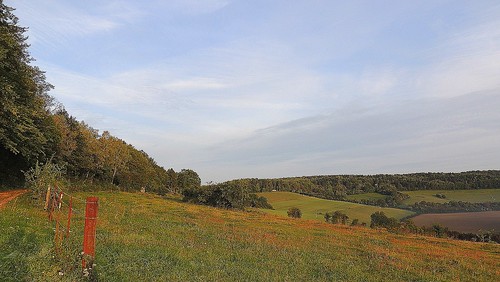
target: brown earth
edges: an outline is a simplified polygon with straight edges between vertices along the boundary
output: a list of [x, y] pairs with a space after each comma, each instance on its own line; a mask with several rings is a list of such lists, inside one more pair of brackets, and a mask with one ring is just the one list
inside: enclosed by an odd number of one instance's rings
[[0, 208], [4, 205], [10, 201], [23, 194], [29, 191], [27, 190], [23, 189], [25, 190], [16, 190], [4, 191], [0, 192]]
[[480, 231], [488, 231], [493, 230], [500, 233], [500, 211], [487, 211], [485, 212], [473, 212], [457, 213], [435, 214], [424, 214], [416, 216], [411, 220], [418, 226], [431, 226], [434, 224], [439, 224], [455, 231], [471, 233], [477, 233]]

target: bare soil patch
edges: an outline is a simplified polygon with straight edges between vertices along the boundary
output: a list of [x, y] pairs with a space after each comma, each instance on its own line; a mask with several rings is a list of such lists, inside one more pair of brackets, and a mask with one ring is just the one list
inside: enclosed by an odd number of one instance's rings
[[439, 224], [455, 231], [471, 233], [477, 233], [480, 231], [484, 231], [493, 230], [500, 233], [500, 211], [487, 211], [485, 212], [473, 212], [457, 213], [435, 214], [423, 214], [412, 218], [413, 222], [418, 226], [431, 226], [434, 224]]
[[0, 192], [0, 208], [4, 205], [10, 201], [23, 194], [29, 191], [25, 189], [23, 190], [16, 190], [6, 191]]

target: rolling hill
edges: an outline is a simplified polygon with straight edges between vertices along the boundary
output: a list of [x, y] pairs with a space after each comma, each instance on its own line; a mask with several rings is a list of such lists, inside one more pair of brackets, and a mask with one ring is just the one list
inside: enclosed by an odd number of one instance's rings
[[[500, 268], [500, 246], [496, 244], [476, 243], [410, 235], [398, 235], [368, 228], [333, 225], [314, 220], [294, 219], [268, 214], [258, 211], [233, 211], [182, 203], [176, 198], [137, 193], [97, 192], [91, 195], [99, 197], [96, 255], [96, 276], [103, 281], [350, 281], [496, 281]], [[56, 280], [71, 281], [80, 280], [81, 263], [78, 255], [81, 250], [83, 221], [83, 202], [75, 200], [75, 216], [73, 220], [71, 234], [58, 255], [54, 251], [54, 223], [48, 222], [46, 214], [41, 208], [32, 206], [29, 195], [24, 195], [0, 209], [0, 281], [52, 281]], [[75, 193], [76, 197], [83, 199], [91, 193]], [[59, 215], [64, 222], [64, 213]]]

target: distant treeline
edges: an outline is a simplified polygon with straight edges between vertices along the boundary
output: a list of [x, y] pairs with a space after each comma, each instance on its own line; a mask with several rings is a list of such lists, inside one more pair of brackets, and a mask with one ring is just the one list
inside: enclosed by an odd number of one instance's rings
[[427, 173], [364, 175], [336, 175], [314, 176], [295, 177], [274, 179], [259, 179], [255, 178], [247, 179], [241, 179], [229, 181], [229, 183], [257, 192], [280, 191], [286, 191], [300, 193], [327, 199], [343, 199], [348, 195], [375, 192], [388, 195], [397, 191], [428, 190], [458, 190], [496, 188], [500, 188], [500, 170], [489, 170], [487, 171], [472, 171], [457, 173]]
[[418, 213], [442, 213], [465, 212], [470, 212], [493, 211], [500, 211], [500, 202], [473, 203], [460, 201], [451, 201], [444, 203], [438, 203], [432, 202], [422, 201], [414, 204], [408, 207], [409, 209]]
[[[14, 9], [5, 5], [0, 1], [0, 168], [0, 187], [14, 188], [24, 186], [25, 172], [30, 170], [30, 179], [33, 180], [43, 174], [43, 168], [51, 168], [52, 175], [63, 175], [65, 180], [73, 180], [86, 184], [96, 182], [112, 184], [123, 190], [138, 190], [143, 187], [147, 190], [158, 193], [173, 192], [180, 192], [193, 186], [200, 186], [200, 179], [194, 171], [188, 169], [176, 172], [172, 169], [166, 170], [160, 166], [145, 152], [112, 135], [107, 130], [101, 133], [84, 122], [79, 121], [68, 113], [61, 104], [58, 103], [47, 93], [54, 87], [45, 80], [44, 72], [30, 63], [34, 60], [29, 53], [25, 33], [27, 29], [19, 26], [17, 17], [12, 13]], [[49, 163], [54, 165], [45, 166]]]

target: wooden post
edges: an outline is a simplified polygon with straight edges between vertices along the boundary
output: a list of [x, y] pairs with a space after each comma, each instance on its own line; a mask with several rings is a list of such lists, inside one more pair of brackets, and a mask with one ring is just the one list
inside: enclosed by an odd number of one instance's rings
[[61, 190], [59, 193], [61, 194], [59, 194], [58, 203], [58, 208], [60, 211], [62, 204], [63, 194]]
[[66, 232], [66, 238], [69, 238], [70, 231], [70, 227], [72, 212], [72, 197], [70, 196], [69, 206], [68, 213], [67, 225]]
[[89, 197], [86, 199], [85, 222], [84, 232], [83, 251], [82, 268], [88, 268], [88, 263], [92, 268], [92, 262], [95, 256], [95, 246], [96, 226], [98, 206], [98, 197]]
[[46, 196], [46, 202], [45, 200], [44, 210], [47, 210], [49, 203], [51, 191], [50, 192], [51, 188], [50, 190], [50, 185], [48, 185]]

